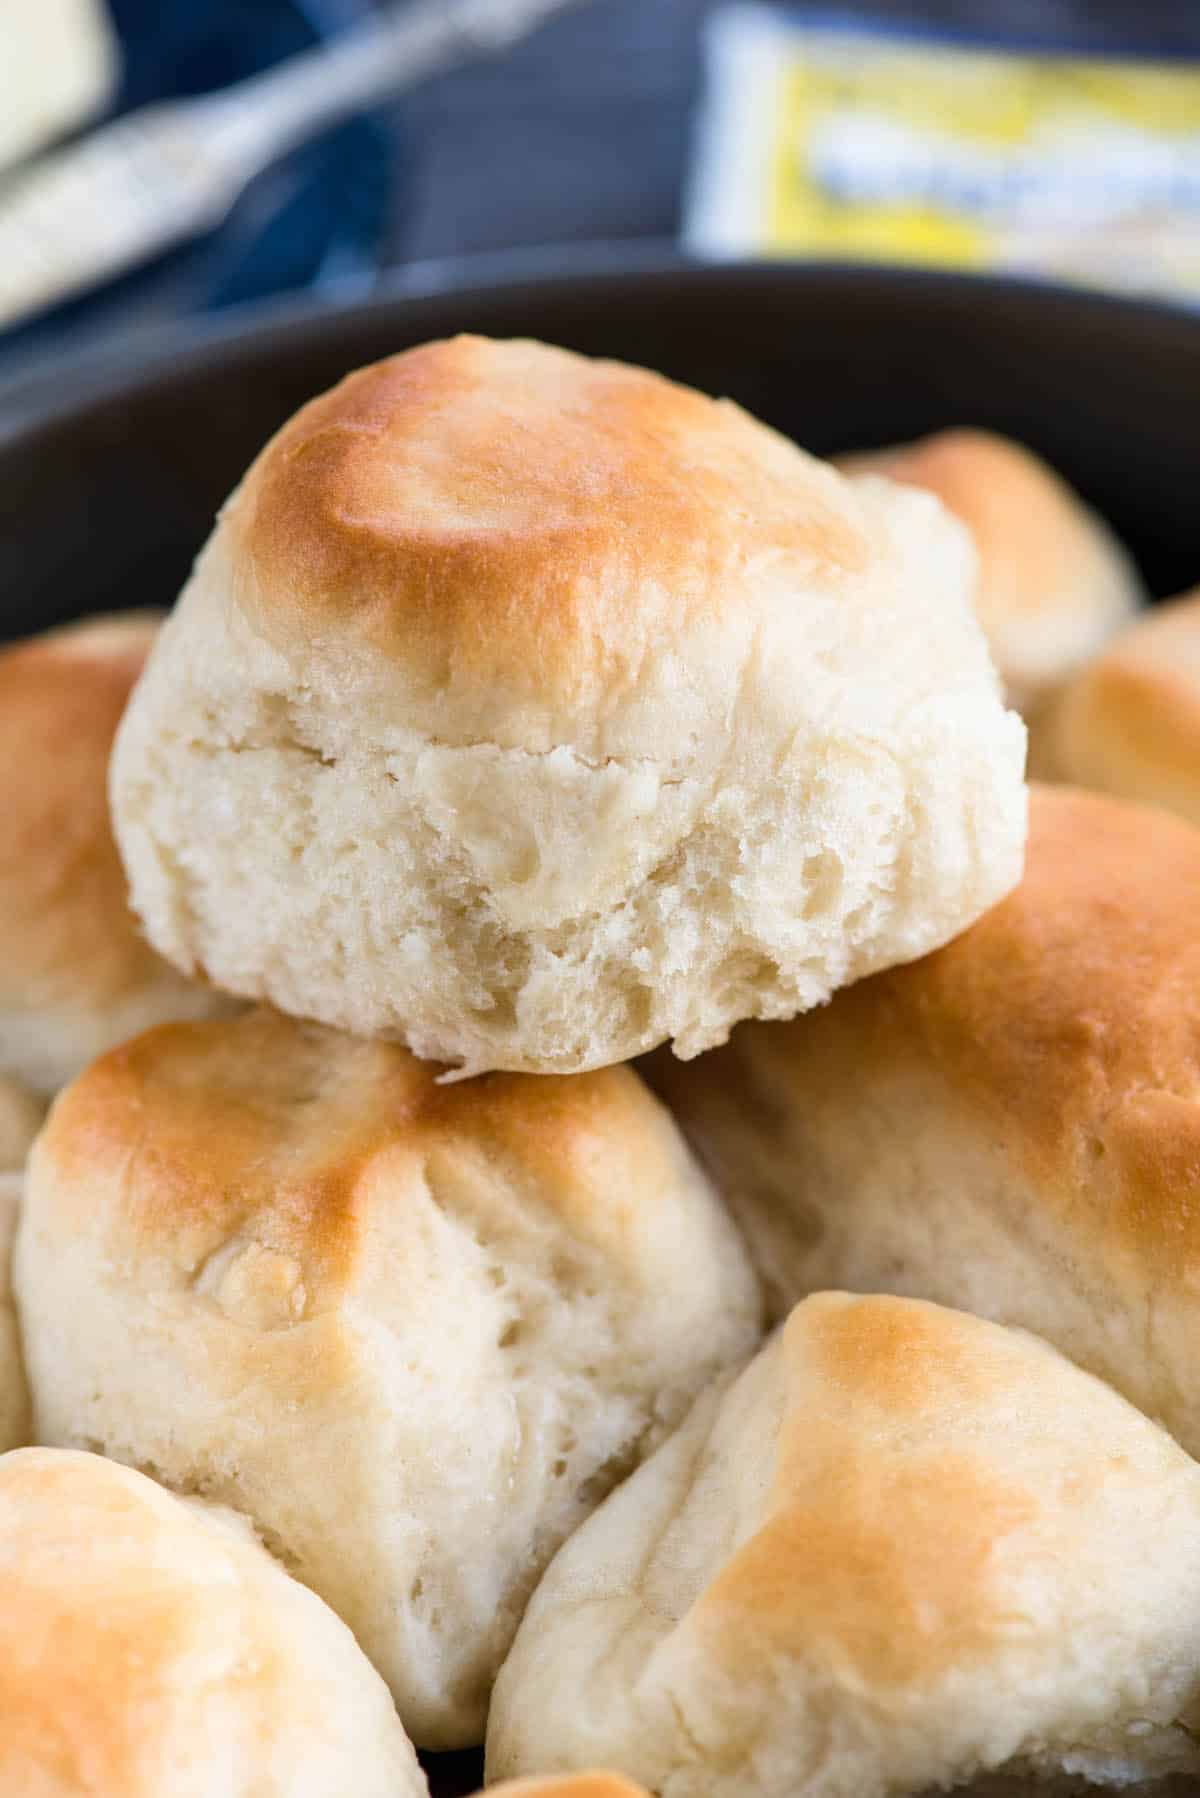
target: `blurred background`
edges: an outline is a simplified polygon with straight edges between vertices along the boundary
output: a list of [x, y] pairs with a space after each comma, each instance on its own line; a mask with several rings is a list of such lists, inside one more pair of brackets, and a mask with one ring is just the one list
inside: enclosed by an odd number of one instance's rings
[[[34, 180], [53, 144], [89, 142], [111, 122], [153, 102], [218, 93], [315, 45], [343, 40], [384, 10], [369, 0], [0, 0], [0, 270], [19, 266], [12, 242], [39, 257], [44, 291], [32, 305], [0, 274], [0, 377], [55, 356], [63, 346], [120, 340], [144, 326], [292, 293], [343, 296], [370, 291], [416, 264], [538, 246], [570, 258], [584, 243], [680, 242], [704, 254], [873, 255], [984, 266], [997, 263], [996, 210], [1020, 187], [1040, 248], [1007, 245], [1007, 263], [1115, 285], [1158, 287], [1185, 299], [1200, 291], [1200, 5], [1184, 0], [880, 0], [847, 8], [731, 8], [717, 0], [548, 0], [519, 41], [490, 53], [462, 42], [441, 72], [324, 130], [249, 178], [220, 221], [113, 280], [83, 281], [63, 300], [41, 264], [80, 244], [122, 210], [109, 191], [114, 173], [81, 164], [69, 200], [37, 201]], [[859, 108], [852, 130], [820, 137], [834, 164], [818, 203], [799, 166], [813, 148], [811, 70], [821, 64], [825, 112], [838, 98]], [[828, 55], [827, 26], [883, 30], [867, 47], [899, 45], [908, 61], [876, 61], [873, 92], [849, 93], [865, 60], [854, 47]], [[137, 205], [172, 207], [172, 194], [151, 192], [172, 172], [174, 151], [159, 144], [121, 177]], [[1075, 217], [1096, 254], [1038, 263]], [[1081, 151], [1072, 164], [1055, 113], [1066, 93]], [[900, 168], [909, 187], [900, 196], [875, 191]], [[960, 120], [952, 102], [968, 76], [976, 85]], [[1131, 57], [1161, 63], [1148, 87]], [[1120, 230], [1112, 226], [1110, 197], [1122, 193]], [[1080, 120], [1108, 145], [1098, 159]], [[1089, 170], [1088, 192], [1063, 168]], [[948, 166], [958, 187], [949, 197], [940, 190]], [[1045, 167], [1057, 169], [1054, 193], [1045, 192]], [[776, 98], [764, 105], [763, 66]], [[1072, 51], [1066, 66], [1040, 53]]]

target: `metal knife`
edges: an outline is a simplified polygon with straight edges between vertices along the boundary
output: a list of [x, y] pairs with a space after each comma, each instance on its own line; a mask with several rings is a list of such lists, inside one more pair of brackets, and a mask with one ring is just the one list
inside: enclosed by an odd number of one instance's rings
[[0, 329], [218, 224], [254, 175], [323, 129], [471, 56], [502, 50], [573, 0], [419, 0], [217, 94], [143, 107], [0, 183]]

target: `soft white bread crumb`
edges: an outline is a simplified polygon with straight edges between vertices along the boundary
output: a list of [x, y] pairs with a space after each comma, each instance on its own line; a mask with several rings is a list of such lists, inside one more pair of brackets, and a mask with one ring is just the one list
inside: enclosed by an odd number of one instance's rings
[[1008, 890], [1019, 876], [1024, 836], [1023, 726], [1005, 709], [970, 602], [975, 560], [966, 533], [931, 496], [876, 480], [852, 485], [739, 411], [642, 372], [529, 344], [463, 340], [426, 346], [361, 372], [303, 410], [267, 448], [227, 507], [161, 639], [121, 730], [112, 769], [113, 813], [137, 908], [156, 947], [184, 971], [204, 970], [217, 985], [362, 1034], [400, 1037], [419, 1055], [476, 1070], [573, 1071], [620, 1061], [669, 1037], [684, 1057], [720, 1042], [741, 1016], [780, 1017], [820, 1004], [839, 985], [943, 943]]

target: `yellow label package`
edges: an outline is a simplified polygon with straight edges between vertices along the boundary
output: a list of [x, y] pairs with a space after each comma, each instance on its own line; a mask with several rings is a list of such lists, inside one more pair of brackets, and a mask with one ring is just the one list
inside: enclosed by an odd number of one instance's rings
[[1200, 301], [1200, 63], [1163, 64], [1062, 51], [1018, 51], [844, 22], [811, 22], [760, 5], [738, 4], [719, 10], [709, 23], [707, 97], [700, 117], [684, 231], [685, 245], [701, 254], [872, 259], [1017, 273]]

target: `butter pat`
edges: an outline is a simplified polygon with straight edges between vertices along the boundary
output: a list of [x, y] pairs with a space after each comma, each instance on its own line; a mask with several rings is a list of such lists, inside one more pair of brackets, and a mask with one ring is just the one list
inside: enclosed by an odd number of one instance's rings
[[113, 91], [117, 68], [116, 41], [103, 0], [4, 0], [0, 5], [0, 167], [16, 161], [101, 110]]

